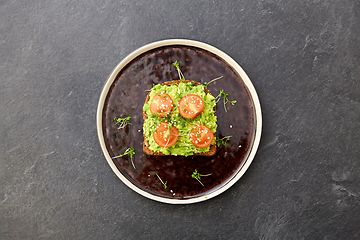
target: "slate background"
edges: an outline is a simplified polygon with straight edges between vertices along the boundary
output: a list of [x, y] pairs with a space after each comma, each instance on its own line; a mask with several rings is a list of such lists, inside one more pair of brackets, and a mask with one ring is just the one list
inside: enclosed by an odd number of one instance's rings
[[[246, 0], [240, 1], [221, 0], [211, 1], [93, 1], [24, 1], [2, 0], [0, 4], [0, 217], [0, 239], [360, 239], [360, 78], [360, 4], [359, 0], [259, 1]], [[206, 42], [226, 52], [240, 64], [250, 77], [259, 95], [263, 113], [263, 133], [258, 153], [245, 175], [226, 192], [213, 199], [198, 204], [175, 206], [149, 200], [132, 191], [119, 180], [111, 170], [102, 154], [97, 139], [95, 122], [96, 108], [102, 87], [113, 68], [129, 53], [147, 43], [168, 38], [185, 38]]]

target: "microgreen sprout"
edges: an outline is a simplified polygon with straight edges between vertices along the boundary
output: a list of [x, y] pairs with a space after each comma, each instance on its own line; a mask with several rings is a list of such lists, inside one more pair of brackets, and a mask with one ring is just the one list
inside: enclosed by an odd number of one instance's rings
[[228, 97], [228, 94], [225, 93], [224, 90], [220, 90], [220, 91], [219, 95], [215, 98], [216, 102], [216, 103], [220, 101], [220, 100], [222, 96], [223, 100], [225, 112], [227, 112], [226, 104], [229, 103], [232, 105], [234, 105], [236, 102], [236, 100], [232, 101], [229, 101], [227, 97]]
[[177, 71], [181, 82], [185, 80], [185, 78], [183, 74], [180, 69], [179, 64], [179, 62], [177, 61], [174, 63], [173, 64]]
[[113, 125], [115, 125], [119, 124], [118, 129], [121, 129], [127, 126], [128, 125], [133, 125], [130, 122], [131, 118], [130, 116], [128, 117], [123, 118], [119, 118], [115, 117], [114, 120], [117, 122]]
[[131, 162], [133, 167], [134, 167], [135, 170], [136, 168], [133, 161], [133, 155], [135, 155], [135, 149], [132, 147], [127, 149], [126, 150], [123, 154], [121, 154], [115, 157], [113, 157], [113, 159], [121, 157], [126, 155], [130, 155]]
[[169, 122], [167, 128], [167, 129], [170, 133], [170, 131], [173, 125], [172, 122]]
[[160, 178], [158, 174], [156, 174], [156, 175], [160, 181], [163, 185], [163, 188], [166, 189], [167, 189], [167, 181], [164, 183], [162, 179]]
[[208, 82], [204, 82], [206, 83], [202, 84], [206, 87], [211, 83], [220, 79], [224, 77], [222, 76], [219, 77], [214, 79]]
[[226, 136], [220, 139], [219, 137], [216, 137], [217, 145], [219, 148], [220, 146], [220, 140], [221, 142], [226, 148], [227, 144], [227, 140], [228, 142], [229, 140], [232, 136]]
[[171, 121], [166, 128], [167, 132], [164, 134], [166, 134], [165, 136], [167, 139], [167, 141], [164, 147], [165, 148], [166, 148], [170, 140], [170, 135], [172, 135], [171, 129], [172, 125]]
[[192, 176], [191, 174], [192, 178], [196, 179], [203, 187], [205, 185], [201, 182], [201, 178], [202, 176], [206, 177], [204, 176], [208, 176], [212, 175], [212, 173], [204, 175], [199, 173], [195, 168], [195, 170], [192, 174]]

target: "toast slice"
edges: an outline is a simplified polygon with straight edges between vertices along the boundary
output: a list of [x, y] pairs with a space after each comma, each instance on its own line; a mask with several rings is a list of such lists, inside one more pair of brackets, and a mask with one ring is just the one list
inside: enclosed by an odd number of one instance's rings
[[[164, 154], [160, 152], [155, 152], [149, 149], [149, 143], [146, 139], [145, 135], [144, 134], [143, 150], [145, 154], [155, 156], [170, 156]], [[210, 148], [208, 152], [202, 153], [195, 153], [191, 156], [213, 156], [215, 155], [217, 151], [217, 147], [216, 143], [210, 145]], [[175, 84], [179, 84], [181, 81], [180, 80], [176, 80], [174, 81], [169, 81], [162, 84], [162, 85], [166, 85], [169, 86], [175, 83]], [[202, 85], [203, 84], [194, 81], [184, 80], [181, 82], [185, 83], [189, 82], [194, 84], [194, 86]], [[150, 99], [150, 92], [149, 92], [145, 100], [145, 105]], [[143, 111], [143, 115], [144, 123], [147, 118], [148, 118], [144, 110]], [[204, 86], [204, 90], [206, 94], [211, 94], [208, 89]], [[216, 106], [214, 106], [214, 115], [216, 112]], [[214, 134], [214, 138], [216, 137], [216, 133], [212, 133]]]

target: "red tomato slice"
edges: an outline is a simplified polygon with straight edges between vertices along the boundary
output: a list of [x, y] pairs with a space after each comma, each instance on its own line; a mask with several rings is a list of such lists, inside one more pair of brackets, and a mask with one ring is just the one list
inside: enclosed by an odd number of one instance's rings
[[169, 130], [169, 126], [168, 123], [160, 123], [156, 128], [156, 132], [153, 133], [153, 137], [156, 143], [161, 147], [167, 148], [170, 147], [175, 144], [178, 138], [178, 131], [175, 127], [171, 127]]
[[150, 105], [150, 109], [151, 113], [158, 115], [160, 117], [164, 117], [169, 113], [171, 112], [173, 106], [173, 102], [170, 96], [167, 94], [163, 92], [158, 92], [160, 93], [156, 93]]
[[203, 148], [207, 147], [213, 142], [214, 136], [213, 132], [207, 127], [203, 125], [199, 124], [195, 126], [194, 126], [192, 131], [190, 133], [190, 140], [193, 144], [194, 145], [199, 148]]
[[185, 118], [192, 119], [198, 116], [202, 111], [204, 107], [204, 102], [200, 96], [194, 94], [190, 94], [185, 96], [180, 100], [178, 107], [179, 111], [179, 113]]

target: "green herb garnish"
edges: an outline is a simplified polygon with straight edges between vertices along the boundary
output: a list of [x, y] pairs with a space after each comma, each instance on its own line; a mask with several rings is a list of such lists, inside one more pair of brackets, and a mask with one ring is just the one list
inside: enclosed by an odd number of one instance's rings
[[130, 122], [131, 118], [130, 116], [128, 117], [123, 118], [119, 118], [115, 117], [114, 120], [117, 122], [113, 125], [115, 125], [119, 124], [118, 129], [121, 129], [127, 126], [128, 125], [133, 125]]
[[156, 174], [156, 175], [160, 181], [163, 185], [163, 188], [166, 189], [167, 189], [167, 181], [164, 183], [162, 179], [160, 178], [158, 174]]
[[179, 64], [179, 63], [177, 60], [174, 64], [173, 62], [174, 67], [176, 68], [181, 82], [182, 82], [186, 79], [185, 78], [183, 74], [180, 69]]
[[204, 176], [208, 176], [212, 175], [212, 173], [204, 175], [199, 173], [195, 168], [195, 170], [192, 174], [192, 176], [191, 174], [192, 178], [195, 178], [203, 187], [204, 185], [201, 181], [201, 177]]
[[123, 154], [121, 154], [115, 157], [113, 157], [113, 159], [121, 157], [126, 155], [130, 155], [131, 162], [133, 167], [134, 167], [135, 170], [136, 168], [133, 161], [133, 155], [135, 155], [135, 149], [132, 147], [127, 149], [126, 150]]
[[228, 97], [228, 94], [225, 93], [224, 90], [220, 90], [220, 91], [219, 95], [215, 98], [216, 102], [217, 103], [221, 98], [222, 96], [223, 98], [223, 100], [225, 112], [227, 112], [226, 105], [227, 103], [231, 103], [231, 105], [234, 105], [236, 102], [236, 100], [232, 101], [229, 101], [227, 97]]
[[219, 148], [220, 146], [220, 142], [218, 141], [222, 141], [221, 142], [226, 148], [227, 144], [227, 140], [228, 142], [229, 140], [232, 136], [226, 136], [220, 139], [219, 137], [216, 137], [217, 145]]
[[205, 82], [203, 85], [206, 87], [211, 83], [222, 78], [224, 76], [220, 76], [220, 77], [214, 79], [208, 82]]

